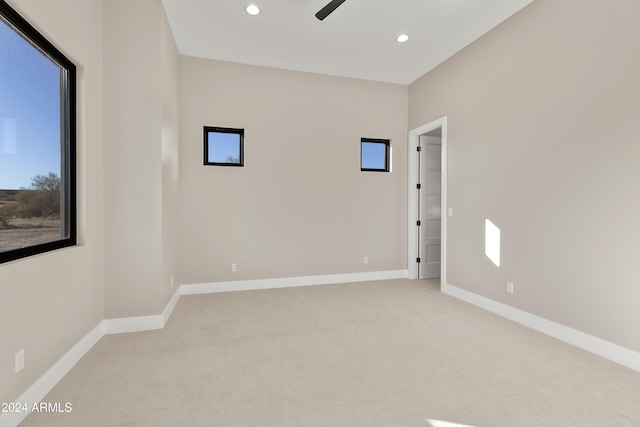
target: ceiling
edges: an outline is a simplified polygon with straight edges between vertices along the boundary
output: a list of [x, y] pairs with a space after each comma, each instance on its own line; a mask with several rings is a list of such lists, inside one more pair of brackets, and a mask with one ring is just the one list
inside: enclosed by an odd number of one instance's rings
[[[330, 0], [162, 0], [179, 52], [184, 55], [278, 68], [401, 84], [411, 83], [533, 1], [523, 0], [347, 0], [322, 22], [314, 16]], [[245, 6], [256, 3], [262, 11], [256, 16], [247, 15]], [[404, 32], [411, 37], [406, 43], [398, 43], [395, 38]]]

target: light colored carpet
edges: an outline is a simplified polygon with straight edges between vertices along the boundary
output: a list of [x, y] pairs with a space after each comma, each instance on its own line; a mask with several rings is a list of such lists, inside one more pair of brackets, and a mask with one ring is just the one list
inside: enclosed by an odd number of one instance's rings
[[44, 399], [49, 402], [71, 402], [72, 413], [30, 414], [20, 426], [113, 426], [330, 427], [429, 427], [428, 419], [481, 427], [506, 426], [640, 426], [640, 373], [615, 364], [440, 293], [436, 281], [389, 280], [385, 281], [187, 296], [182, 296], [164, 330], [104, 337]]

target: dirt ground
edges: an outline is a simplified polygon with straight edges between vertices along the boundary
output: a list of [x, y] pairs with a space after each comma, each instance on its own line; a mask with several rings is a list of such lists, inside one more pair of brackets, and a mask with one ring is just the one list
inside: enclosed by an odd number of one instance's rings
[[9, 221], [9, 227], [4, 227], [0, 226], [0, 251], [5, 251], [31, 245], [57, 240], [61, 238], [61, 223], [60, 219], [40, 218], [24, 219], [14, 218]]

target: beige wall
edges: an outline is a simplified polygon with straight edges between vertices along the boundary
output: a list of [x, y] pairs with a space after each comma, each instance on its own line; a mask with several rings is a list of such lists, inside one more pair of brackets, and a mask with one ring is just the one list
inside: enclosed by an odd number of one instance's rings
[[[103, 135], [102, 98], [103, 92], [102, 23], [102, 2], [98, 0], [63, 0], [49, 1], [27, 0], [9, 0], [10, 5], [17, 10], [76, 64], [78, 71], [78, 117], [79, 245], [38, 256], [0, 265], [0, 402], [12, 402], [103, 319], [103, 264], [102, 259], [103, 221], [103, 161]], [[16, 375], [14, 371], [14, 354], [25, 348], [25, 369]], [[74, 19], [68, 19], [68, 11], [73, 11]]]
[[104, 41], [105, 65], [105, 232], [105, 318], [116, 318], [159, 314], [171, 296], [170, 275], [177, 275], [177, 148], [178, 126], [177, 101], [177, 51], [168, 27], [161, 2], [157, 0], [111, 0], [104, 3], [105, 36]]
[[[180, 64], [180, 181], [181, 203], [180, 234], [182, 283], [193, 283], [406, 269], [406, 181], [407, 87], [403, 86], [182, 57]], [[245, 128], [245, 168], [203, 166], [203, 125]], [[359, 171], [360, 137], [391, 138], [393, 153], [393, 173], [367, 173]], [[231, 263], [238, 263], [238, 272], [231, 273]], [[363, 265], [363, 256], [369, 256], [369, 265]]]
[[[637, 195], [640, 178], [640, 132], [637, 119], [640, 108], [640, 27], [637, 23], [640, 5], [636, 0], [620, 0], [613, 3], [573, 0], [538, 0], [410, 86], [410, 129], [448, 115], [448, 204], [455, 212], [448, 222], [448, 283], [640, 352], [638, 335], [640, 290], [636, 257], [640, 252], [640, 206]], [[502, 230], [502, 264], [498, 269], [485, 257], [483, 247], [483, 222], [487, 217]], [[505, 281], [515, 282], [515, 295], [505, 294]]]

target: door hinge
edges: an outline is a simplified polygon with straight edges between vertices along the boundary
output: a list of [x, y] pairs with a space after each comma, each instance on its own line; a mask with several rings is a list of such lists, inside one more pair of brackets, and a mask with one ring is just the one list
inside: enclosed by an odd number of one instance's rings
[[421, 184], [418, 183], [417, 185], [417, 189], [421, 189]]
[[421, 258], [418, 257], [416, 260], [417, 263], [420, 263], [421, 262]]
[[421, 226], [421, 221], [417, 221], [417, 226]]
[[417, 146], [417, 151], [420, 152], [421, 152], [421, 146]]

